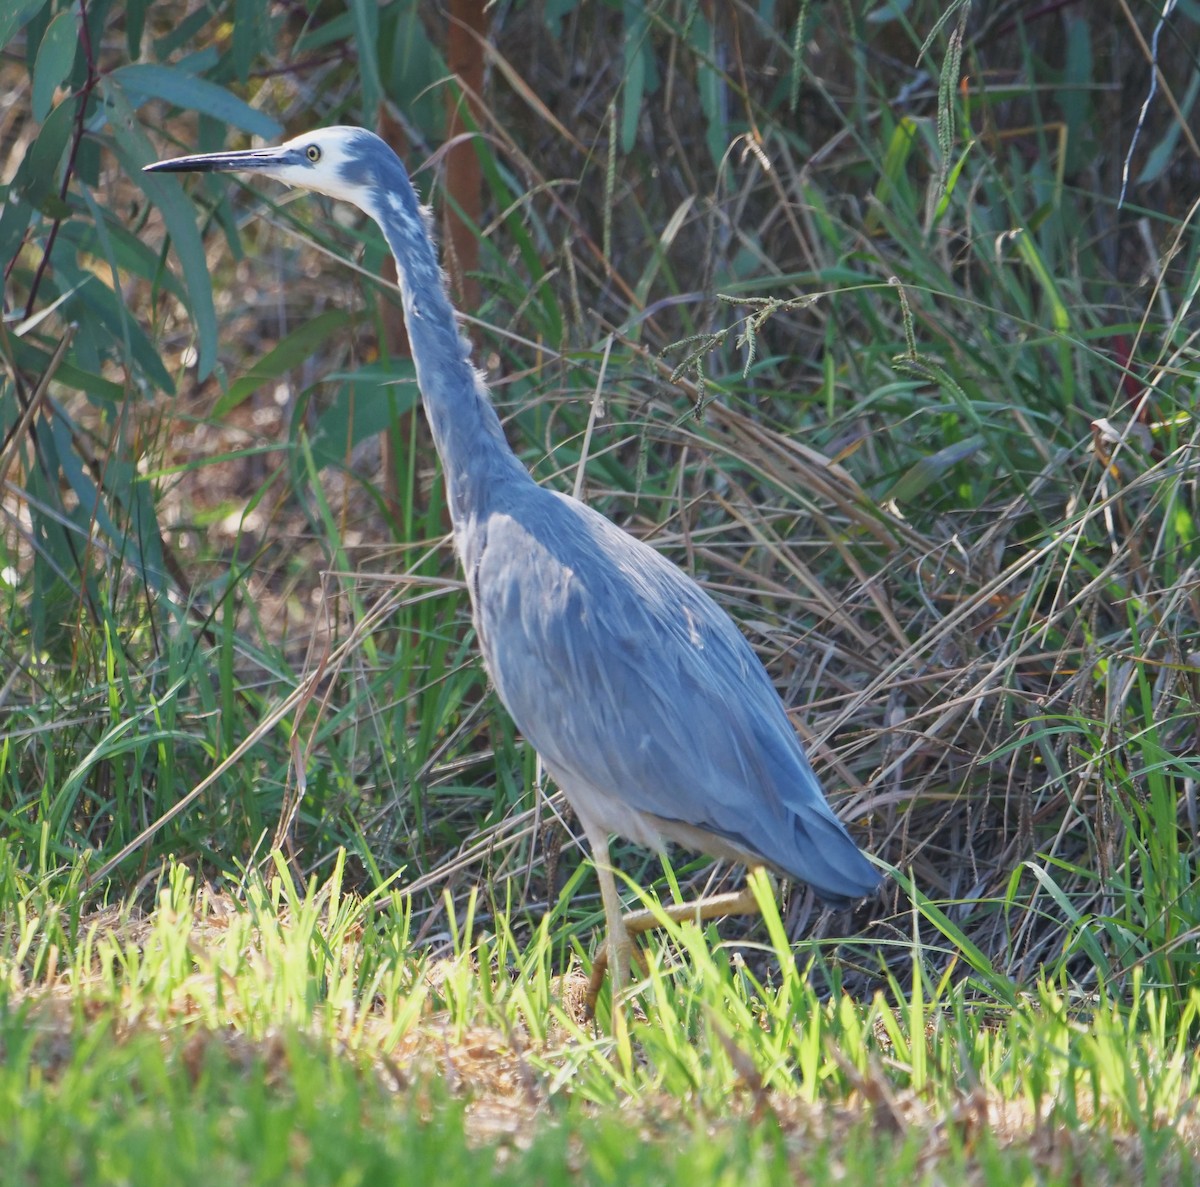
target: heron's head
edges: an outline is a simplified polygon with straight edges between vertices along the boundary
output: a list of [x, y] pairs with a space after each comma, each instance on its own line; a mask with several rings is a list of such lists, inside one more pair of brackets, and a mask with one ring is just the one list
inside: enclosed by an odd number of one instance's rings
[[364, 129], [345, 126], [336, 126], [317, 130], [297, 137], [275, 147], [194, 155], [157, 162], [144, 168], [148, 172], [249, 172], [272, 178], [290, 186], [300, 187], [364, 206], [371, 186], [377, 183], [379, 165], [396, 161], [392, 150], [376, 135]]

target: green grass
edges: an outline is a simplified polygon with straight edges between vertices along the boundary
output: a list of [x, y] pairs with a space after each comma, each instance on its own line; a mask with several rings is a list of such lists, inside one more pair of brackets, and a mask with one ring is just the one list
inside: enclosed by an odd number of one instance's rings
[[972, 977], [930, 982], [914, 948], [912, 989], [893, 984], [865, 1003], [837, 994], [822, 1001], [794, 960], [778, 915], [768, 912], [776, 949], [768, 954], [726, 949], [691, 926], [671, 927], [670, 943], [652, 945], [647, 976], [618, 1031], [579, 1020], [579, 969], [565, 977], [545, 927], [521, 950], [502, 920], [464, 945], [471, 920], [457, 920], [445, 942], [415, 944], [407, 901], [392, 892], [363, 901], [345, 892], [340, 861], [331, 879], [299, 890], [279, 857], [269, 884], [252, 877], [238, 893], [201, 888], [181, 865], [164, 870], [150, 915], [132, 909], [80, 910], [78, 883], [31, 884], [9, 866], [4, 884], [0, 1006], [0, 1154], [11, 1183], [195, 1181], [367, 1183], [386, 1173], [467, 1183], [483, 1174], [503, 1182], [687, 1182], [789, 1182], [795, 1176], [869, 1183], [882, 1174], [989, 1182], [1130, 1181], [1189, 1182], [1197, 1171], [1195, 1102], [1200, 1074], [1191, 1046], [1200, 1008], [1200, 989], [1188, 993], [1179, 1022], [1159, 993], [1137, 983], [1134, 1011], [1049, 982], [990, 1001]]
[[[541, 1104], [536, 1120], [513, 1128], [510, 1108], [497, 1132], [479, 1106], [448, 1099], [436, 1080], [396, 1092], [373, 1070], [313, 1048], [297, 1035], [281, 1037], [267, 1047], [244, 1049], [219, 1040], [168, 1043], [147, 1032], [116, 1039], [103, 1019], [95, 1021], [90, 1043], [60, 1055], [62, 1063], [47, 1076], [32, 1042], [5, 1043], [11, 1062], [0, 1075], [6, 1102], [21, 1089], [21, 1112], [3, 1142], [8, 1182], [37, 1184], [171, 1182], [363, 1184], [385, 1181], [435, 1181], [457, 1187], [474, 1183], [721, 1184], [779, 1184], [803, 1181], [875, 1182], [880, 1176], [947, 1178], [975, 1171], [982, 1182], [1118, 1180], [1129, 1170], [1121, 1147], [1102, 1135], [1074, 1150], [1056, 1138], [1013, 1146], [982, 1130], [933, 1140], [942, 1150], [934, 1158], [921, 1131], [896, 1132], [864, 1120], [826, 1134], [800, 1116], [768, 1117], [750, 1126], [746, 1107], [721, 1117], [682, 1107], [667, 1115], [632, 1116], [631, 1109], [595, 1113], [558, 1100]], [[1168, 1180], [1178, 1172], [1177, 1143], [1161, 1133], [1140, 1150]], [[36, 1088], [21, 1082], [32, 1070]]]

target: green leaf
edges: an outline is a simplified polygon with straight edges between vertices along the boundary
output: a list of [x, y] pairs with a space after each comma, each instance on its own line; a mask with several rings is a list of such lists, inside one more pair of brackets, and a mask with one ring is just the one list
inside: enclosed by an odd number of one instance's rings
[[311, 438], [311, 448], [314, 461], [319, 468], [344, 465], [353, 449], [358, 443], [389, 429], [398, 417], [411, 410], [416, 405], [418, 393], [415, 368], [411, 360], [404, 359], [385, 365], [371, 365], [352, 372], [326, 376], [327, 380], [343, 379], [333, 404], [320, 415]]
[[906, 115], [898, 121], [889, 139], [875, 193], [879, 208], [868, 209], [864, 224], [869, 233], [876, 234], [882, 229], [881, 212], [891, 210], [896, 203], [897, 196], [905, 191], [908, 185], [907, 172], [908, 163], [917, 139], [918, 125], [914, 118]]
[[905, 892], [911, 897], [920, 913], [953, 944], [959, 953], [998, 999], [1009, 1004], [1015, 1004], [1017, 997], [1015, 986], [1002, 971], [998, 971], [983, 950], [932, 901], [922, 894], [907, 874], [900, 870], [890, 869], [890, 873]]
[[1058, 333], [1066, 333], [1070, 328], [1071, 319], [1070, 314], [1052, 274], [1028, 229], [1019, 228], [1010, 236], [1021, 258], [1033, 273], [1050, 305], [1052, 326]]
[[[190, 73], [199, 73], [201, 69], [209, 69], [219, 62], [219, 53], [215, 46], [207, 46], [199, 51], [193, 48], [201, 30], [210, 22], [221, 17], [220, 9], [216, 12], [207, 5], [200, 5], [189, 15], [181, 19], [164, 35], [155, 39], [153, 49], [155, 57], [160, 60], [171, 58], [186, 44], [191, 50], [182, 61]], [[203, 64], [197, 59], [205, 59]]]
[[0, 260], [9, 261], [17, 255], [18, 247], [24, 236], [34, 212], [34, 208], [26, 203], [22, 202], [15, 192], [16, 186], [0, 188]]
[[99, 348], [108, 356], [112, 357], [106, 338], [116, 345], [116, 357], [134, 365], [141, 374], [162, 391], [173, 394], [174, 384], [160, 357], [138, 322], [131, 314], [124, 300], [96, 274], [79, 269], [73, 260], [65, 258], [67, 253], [55, 251], [55, 266], [62, 280], [75, 286], [77, 291], [66, 312], [68, 316], [85, 324], [92, 330]]
[[1092, 22], [1084, 14], [1064, 15], [1065, 59], [1063, 78], [1064, 86], [1056, 92], [1057, 103], [1067, 126], [1066, 153], [1068, 160], [1065, 166], [1069, 173], [1075, 173], [1090, 161], [1093, 152], [1089, 144], [1098, 121], [1092, 100], [1094, 80], [1096, 76], [1092, 38]]
[[[135, 236], [108, 211], [102, 211], [103, 229], [109, 241], [112, 260], [121, 271], [127, 272], [163, 287], [186, 306], [187, 302], [186, 290], [173, 272], [162, 270], [160, 254]], [[101, 225], [74, 218], [63, 224], [60, 230], [60, 239], [74, 244], [77, 253], [96, 255], [108, 255], [100, 240]], [[1, 250], [0, 258], [6, 258]]]
[[46, 6], [47, 0], [26, 0], [25, 4], [17, 0], [15, 3], [0, 5], [0, 48], [7, 47], [14, 36], [30, 19], [36, 13]]
[[279, 123], [218, 85], [177, 68], [148, 64], [131, 64], [112, 71], [108, 80], [115, 81], [125, 90], [134, 106], [139, 107], [148, 99], [158, 99], [178, 107], [196, 111], [255, 135], [270, 139], [277, 139], [283, 130]]
[[1144, 184], [1158, 180], [1178, 157], [1178, 143], [1187, 118], [1191, 117], [1192, 109], [1200, 92], [1200, 71], [1192, 71], [1187, 91], [1179, 105], [1185, 120], [1172, 120], [1168, 122], [1161, 140], [1147, 156], [1145, 163], [1137, 179], [1137, 184]]
[[[508, 183], [509, 175], [502, 170], [494, 154], [489, 151], [479, 154], [485, 182], [497, 209], [505, 211], [504, 219], [506, 231], [511, 235], [527, 272], [530, 291], [537, 293], [543, 290], [542, 281], [546, 275], [545, 263], [539, 246], [531, 234], [518, 196]], [[562, 317], [562, 309], [558, 302], [549, 298], [539, 303], [547, 322], [543, 332], [547, 341], [557, 344], [563, 342], [565, 332]], [[485, 238], [483, 242], [486, 247], [489, 241]]]
[[220, 418], [243, 402], [265, 383], [280, 376], [308, 359], [326, 339], [352, 321], [351, 315], [341, 310], [329, 310], [306, 323], [288, 335], [266, 354], [244, 375], [230, 386], [228, 390], [217, 402], [214, 409], [214, 416]]
[[947, 446], [920, 460], [901, 476], [887, 493], [886, 499], [902, 503], [911, 501], [941, 479], [950, 470], [980, 450], [986, 444], [982, 435], [974, 435], [959, 442]]
[[[118, 451], [108, 458], [101, 474], [101, 493], [85, 469], [71, 438], [72, 427], [61, 413], [52, 421], [61, 472], [75, 494], [81, 512], [89, 517], [113, 545], [114, 551], [133, 565], [142, 581], [155, 590], [165, 590], [170, 584], [163, 556], [155, 505], [150, 485], [140, 480], [136, 467], [128, 455]], [[113, 518], [113, 508], [125, 508], [120, 527]]]
[[719, 167], [728, 147], [731, 138], [725, 101], [726, 83], [717, 64], [721, 52], [716, 45], [713, 26], [704, 16], [698, 15], [691, 23], [690, 41], [695, 53], [696, 87], [704, 117], [706, 143], [713, 161]]
[[[63, 414], [58, 414], [47, 423], [54, 440], [61, 474], [76, 497], [77, 509], [92, 520], [104, 535], [115, 544], [122, 545], [123, 535], [112, 520], [106, 502], [100, 498], [94, 483], [85, 470], [72, 434], [72, 428]], [[42, 430], [44, 437], [45, 425]]]
[[975, 140], [969, 140], [948, 173], [934, 215], [934, 225], [939, 225], [949, 208], [958, 182], [963, 170], [977, 143]]
[[74, 102], [63, 102], [52, 110], [25, 156], [14, 179], [13, 190], [34, 206], [40, 208], [49, 201], [57, 201], [56, 178], [72, 131], [75, 108]]
[[433, 138], [444, 138], [446, 107], [442, 84], [450, 70], [436, 43], [432, 40], [418, 5], [404, 4], [386, 7], [381, 14], [378, 58], [381, 81], [386, 96], [402, 108], [407, 118]]
[[[55, 512], [58, 498], [56, 489], [43, 475], [38, 465], [29, 470], [27, 481], [30, 533], [33, 550], [33, 595], [29, 607], [34, 648], [64, 662], [69, 660], [71, 645], [70, 625], [78, 611], [80, 600], [78, 592], [69, 582], [77, 574], [74, 532]], [[38, 431], [47, 429], [43, 421]]]
[[370, 123], [375, 120], [382, 96], [382, 87], [378, 66], [379, 16], [377, 0], [350, 0], [349, 5], [354, 21], [358, 53], [359, 79], [361, 87], [361, 105], [364, 121]]
[[[72, 352], [60, 363], [53, 378], [65, 386], [85, 392], [99, 403], [104, 403], [115, 406], [125, 398], [125, 390], [122, 385], [82, 368]], [[10, 338], [8, 342], [19, 367], [32, 374], [41, 374], [50, 363], [51, 354], [26, 338]]]
[[233, 0], [232, 8], [234, 35], [225, 60], [232, 65], [236, 78], [243, 83], [248, 81], [251, 66], [256, 56], [264, 46], [263, 30], [266, 6], [255, 0]]
[[864, 19], [870, 24], [886, 24], [898, 19], [911, 7], [911, 0], [886, 0], [883, 4], [867, 13]]
[[94, 212], [97, 239], [101, 241], [103, 258], [107, 260], [112, 283], [106, 285], [98, 272], [78, 271], [73, 259], [66, 265], [59, 263], [59, 269], [68, 280], [81, 280], [85, 277], [92, 277], [92, 284], [80, 284], [79, 301], [94, 313], [96, 322], [105, 328], [118, 349], [119, 358], [134, 362], [145, 377], [160, 390], [174, 394], [175, 385], [152, 342], [136, 318], [132, 317], [124, 299], [119, 294], [120, 272], [99, 204], [84, 190], [83, 197]]
[[207, 378], [216, 364], [217, 325], [210, 278], [202, 240], [195, 223], [194, 209], [186, 198], [177, 179], [168, 175], [143, 173], [141, 166], [157, 159], [121, 87], [108, 85], [108, 80], [102, 80], [100, 86], [112, 110], [111, 124], [117, 157], [132, 179], [136, 181], [162, 214], [183, 271], [184, 281], [190, 296], [190, 309], [197, 334], [198, 376], [200, 380]]
[[125, 21], [126, 43], [127, 49], [130, 59], [135, 61], [140, 57], [142, 38], [144, 31], [146, 9], [153, 0], [127, 0], [125, 8]]
[[328, 46], [349, 40], [354, 32], [354, 19], [352, 13], [346, 12], [333, 16], [322, 24], [309, 26], [299, 32], [293, 52], [295, 56], [313, 53]]
[[34, 70], [31, 97], [32, 114], [37, 122], [43, 122], [51, 111], [56, 90], [69, 77], [80, 45], [76, 10], [72, 7], [61, 12], [52, 20], [39, 46]]
[[647, 83], [649, 18], [639, 5], [626, 2], [624, 16], [626, 24], [624, 39], [624, 69], [620, 144], [623, 152], [628, 153], [633, 148]]

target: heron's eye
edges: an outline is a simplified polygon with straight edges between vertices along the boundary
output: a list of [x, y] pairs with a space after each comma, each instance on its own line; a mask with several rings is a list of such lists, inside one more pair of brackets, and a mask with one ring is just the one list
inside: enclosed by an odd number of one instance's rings
[[320, 160], [321, 156], [321, 149], [316, 145], [309, 145], [305, 151], [307, 159], [314, 164]]

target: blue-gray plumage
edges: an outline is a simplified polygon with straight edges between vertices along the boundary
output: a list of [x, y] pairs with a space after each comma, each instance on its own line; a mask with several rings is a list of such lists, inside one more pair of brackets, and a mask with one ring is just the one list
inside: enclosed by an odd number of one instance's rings
[[581, 502], [537, 485], [512, 452], [454, 317], [422, 207], [398, 158], [378, 136], [356, 128], [329, 128], [296, 138], [277, 148], [186, 157], [147, 166], [158, 171], [251, 171], [352, 202], [379, 224], [395, 257], [417, 378], [447, 484], [456, 548], [464, 568], [484, 659], [499, 696], [574, 808], [589, 838], [604, 900], [614, 978], [618, 981], [628, 962], [629, 944], [609, 861], [606, 838], [616, 832], [653, 847], [671, 839], [708, 853], [774, 869], [809, 884], [824, 901], [839, 905], [875, 891], [880, 878], [830, 809], [766, 671], [732, 621], [687, 574]]

